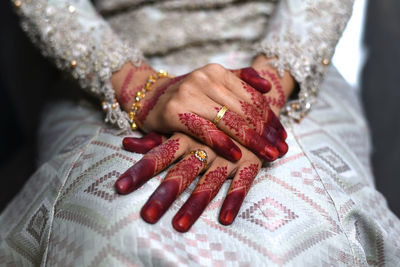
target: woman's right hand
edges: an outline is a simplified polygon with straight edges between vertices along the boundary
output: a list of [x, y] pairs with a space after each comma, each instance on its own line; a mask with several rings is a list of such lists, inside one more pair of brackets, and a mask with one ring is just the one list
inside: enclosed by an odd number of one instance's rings
[[[236, 71], [230, 71], [217, 64], [209, 64], [188, 74], [174, 78], [164, 78], [159, 80], [153, 85], [151, 90], [141, 102], [141, 106], [136, 116], [136, 120], [142, 130], [148, 132], [153, 131], [164, 133], [182, 132], [192, 136], [215, 151], [220, 155], [231, 161], [236, 161], [241, 158], [242, 153], [238, 146], [232, 141], [230, 137], [249, 149], [262, 159], [268, 161], [272, 161], [286, 153], [288, 148], [285, 142], [286, 133], [278, 119], [271, 110], [260, 91], [265, 94], [270, 88], [269, 82], [258, 75], [254, 68], [247, 68]], [[218, 112], [225, 105], [228, 109], [225, 115], [216, 126], [212, 123]], [[134, 99], [125, 106], [130, 107]]]

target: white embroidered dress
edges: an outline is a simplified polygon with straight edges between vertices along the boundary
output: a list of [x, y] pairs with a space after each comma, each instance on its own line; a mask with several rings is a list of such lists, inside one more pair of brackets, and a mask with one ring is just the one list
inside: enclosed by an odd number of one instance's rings
[[[101, 111], [88, 105], [67, 103], [56, 105], [43, 122], [41, 134], [41, 166], [0, 216], [0, 264], [58, 266], [175, 266], [184, 265], [247, 266], [282, 265], [321, 266], [395, 266], [400, 260], [400, 222], [387, 207], [385, 200], [375, 188], [369, 162], [370, 143], [367, 126], [355, 93], [329, 64], [334, 48], [351, 13], [352, 0], [285, 0], [279, 1], [187, 0], [178, 1], [108, 0], [97, 1], [95, 5], [101, 16], [88, 0], [15, 0], [14, 4], [22, 19], [22, 26], [46, 55], [54, 60], [59, 68], [71, 73], [81, 86], [111, 105], [115, 97], [108, 78], [128, 60], [138, 65], [143, 59], [142, 53], [154, 68], [163, 67], [173, 73], [180, 74], [210, 62], [218, 62], [230, 68], [249, 66], [253, 56], [260, 52], [278, 58], [274, 64], [281, 71], [288, 69], [302, 87], [296, 104], [287, 106], [289, 117], [297, 117], [313, 108], [300, 124], [285, 119], [290, 150], [285, 157], [265, 166], [258, 175], [233, 225], [224, 227], [217, 222], [219, 208], [231, 181], [226, 181], [221, 191], [188, 233], [182, 234], [174, 231], [171, 225], [172, 217], [188, 197], [195, 183], [182, 194], [157, 224], [149, 225], [140, 219], [139, 212], [141, 207], [160, 182], [165, 172], [152, 179], [139, 190], [127, 196], [116, 195], [113, 185], [118, 176], [142, 156], [121, 150], [121, 132], [103, 123]], [[118, 108], [109, 108], [105, 119], [125, 130], [128, 126], [125, 114]]]

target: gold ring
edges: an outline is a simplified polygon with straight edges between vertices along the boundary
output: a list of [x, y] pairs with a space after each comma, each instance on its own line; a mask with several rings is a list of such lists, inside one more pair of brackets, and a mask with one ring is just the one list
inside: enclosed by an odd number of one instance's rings
[[216, 125], [218, 124], [220, 120], [224, 117], [225, 114], [228, 109], [226, 106], [223, 106], [218, 112], [214, 120], [213, 119], [213, 124]]
[[201, 149], [196, 149], [198, 150], [194, 150], [189, 153], [192, 154], [201, 162], [202, 162], [203, 166], [203, 168], [206, 168], [207, 166], [208, 156], [206, 151]]

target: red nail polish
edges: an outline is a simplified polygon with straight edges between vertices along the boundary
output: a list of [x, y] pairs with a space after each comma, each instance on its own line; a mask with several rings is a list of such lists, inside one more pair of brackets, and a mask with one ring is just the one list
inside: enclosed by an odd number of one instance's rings
[[176, 181], [172, 180], [164, 181], [164, 182], [160, 184], [150, 197], [146, 203], [143, 207], [141, 211], [141, 215], [144, 220], [149, 223], [156, 223], [164, 214], [170, 206], [175, 200], [178, 195], [179, 185]]
[[162, 216], [162, 212], [163, 208], [157, 201], [148, 201], [142, 208], [140, 213], [142, 218], [148, 223], [153, 224], [157, 222], [160, 218]]
[[[190, 228], [203, 212], [213, 197], [210, 198], [210, 191], [205, 191], [197, 192], [195, 191], [184, 204], [177, 213], [172, 220], [172, 224], [175, 229], [180, 232], [187, 232]], [[227, 175], [226, 173], [223, 175]]]
[[277, 142], [277, 146], [279, 150], [279, 157], [280, 157], [284, 156], [287, 152], [289, 148], [286, 142], [279, 140]]
[[225, 225], [229, 225], [233, 222], [239, 211], [245, 197], [246, 193], [242, 190], [235, 190], [237, 191], [230, 192], [226, 197], [221, 208], [219, 219], [220, 222]]
[[191, 226], [192, 225], [192, 221], [189, 214], [184, 213], [178, 218], [174, 217], [173, 221], [172, 222], [174, 229], [175, 229], [180, 232], [187, 232]]
[[132, 178], [128, 176], [124, 176], [126, 177], [121, 177], [116, 181], [115, 185], [116, 191], [120, 194], [127, 194], [133, 191], [132, 189], [131, 191], [132, 182]]
[[241, 159], [242, 155], [242, 153], [240, 149], [240, 148], [235, 145], [235, 147], [233, 147], [230, 149], [230, 153], [232, 156], [233, 161], [235, 162]]
[[136, 163], [119, 177], [115, 184], [116, 189], [118, 193], [122, 194], [126, 194], [130, 193], [140, 187], [152, 177], [154, 173], [155, 165], [153, 160], [145, 159], [147, 158], [143, 158]]
[[224, 225], [228, 225], [232, 224], [233, 221], [235, 216], [234, 216], [232, 211], [230, 210], [225, 210], [224, 212], [220, 214], [219, 221], [220, 223]]

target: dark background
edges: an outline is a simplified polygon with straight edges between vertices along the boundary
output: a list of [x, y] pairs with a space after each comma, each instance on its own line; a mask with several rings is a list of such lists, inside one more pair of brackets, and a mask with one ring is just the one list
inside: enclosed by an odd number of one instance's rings
[[[44, 59], [40, 55], [20, 29], [16, 15], [12, 11], [10, 1], [0, 1], [0, 122], [0, 212], [19, 190], [35, 169], [35, 156], [36, 135], [40, 111], [47, 98], [51, 93], [50, 89], [60, 74]], [[400, 195], [398, 191], [400, 183], [400, 92], [399, 88], [400, 72], [397, 66], [400, 61], [400, 1], [396, 0], [369, 1], [365, 34], [365, 43], [369, 52], [369, 56], [363, 72], [361, 87], [361, 95], [372, 132], [374, 151], [372, 157], [374, 171], [377, 187], [386, 197], [392, 210], [400, 217]]]

